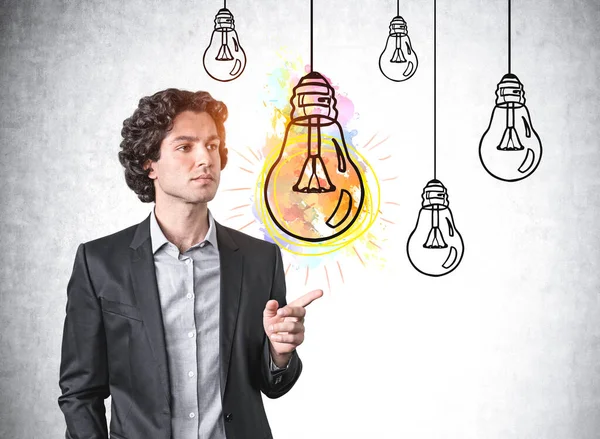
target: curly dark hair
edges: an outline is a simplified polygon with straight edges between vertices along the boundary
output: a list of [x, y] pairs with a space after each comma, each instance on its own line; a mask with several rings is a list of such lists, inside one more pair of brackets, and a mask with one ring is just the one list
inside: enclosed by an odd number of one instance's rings
[[160, 146], [163, 140], [172, 128], [175, 117], [184, 111], [207, 112], [214, 120], [221, 141], [219, 149], [222, 170], [225, 166], [227, 161], [227, 150], [225, 146], [225, 132], [224, 123], [228, 115], [227, 106], [222, 102], [214, 99], [209, 93], [204, 91], [192, 92], [170, 88], [142, 98], [132, 116], [124, 120], [121, 134], [123, 138], [120, 144], [121, 150], [118, 154], [119, 160], [125, 169], [125, 179], [127, 184], [137, 195], [142, 202], [155, 202], [155, 190], [153, 180], [148, 177], [150, 170], [144, 170], [144, 165], [148, 160], [157, 161], [160, 157]]

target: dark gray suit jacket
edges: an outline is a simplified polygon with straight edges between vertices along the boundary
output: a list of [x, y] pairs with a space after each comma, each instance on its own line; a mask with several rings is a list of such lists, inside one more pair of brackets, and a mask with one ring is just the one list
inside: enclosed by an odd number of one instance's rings
[[[79, 246], [67, 292], [68, 296], [64, 328], [59, 382], [62, 392], [58, 400], [67, 424], [66, 439], [108, 438], [103, 399], [112, 396], [110, 436], [116, 439], [167, 439], [171, 438], [170, 387], [162, 319], [153, 258], [148, 218], [141, 223], [114, 234]], [[280, 251], [275, 245], [256, 239], [216, 223], [221, 268], [220, 345], [220, 381], [225, 430], [228, 439], [261, 439], [272, 438], [261, 397], [261, 391], [270, 398], [276, 398], [288, 392], [300, 375], [303, 366], [295, 352], [286, 371], [274, 374], [270, 371], [268, 341], [263, 329], [262, 314], [267, 300], [276, 299], [282, 307], [285, 303], [285, 282]]]

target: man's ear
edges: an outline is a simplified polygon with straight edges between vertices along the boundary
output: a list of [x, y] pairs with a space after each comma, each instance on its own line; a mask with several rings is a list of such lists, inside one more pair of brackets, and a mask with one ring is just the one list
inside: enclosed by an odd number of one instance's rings
[[224, 169], [227, 163], [228, 159], [228, 149], [226, 148], [220, 148], [219, 153], [220, 153], [221, 169], [222, 170]]
[[143, 169], [147, 171], [149, 170], [148, 177], [152, 179], [154, 179], [156, 178], [152, 164], [153, 162], [149, 159], [144, 163], [143, 168]]

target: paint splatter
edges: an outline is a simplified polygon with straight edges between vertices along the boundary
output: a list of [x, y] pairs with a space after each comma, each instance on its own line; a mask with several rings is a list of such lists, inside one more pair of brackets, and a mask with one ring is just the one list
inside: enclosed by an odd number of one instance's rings
[[[348, 266], [371, 267], [382, 268], [385, 262], [382, 255], [382, 249], [385, 245], [384, 234], [390, 223], [381, 222], [381, 187], [375, 171], [365, 156], [371, 154], [388, 159], [388, 155], [377, 150], [372, 153], [363, 145], [359, 152], [354, 140], [357, 135], [357, 116], [353, 103], [330, 78], [325, 77], [335, 92], [338, 126], [349, 156], [359, 172], [364, 186], [364, 198], [353, 224], [342, 233], [324, 241], [315, 242], [299, 239], [285, 232], [274, 221], [268, 211], [265, 190], [267, 186], [267, 194], [280, 199], [277, 215], [294, 227], [294, 231], [309, 237], [321, 236], [319, 231], [326, 219], [323, 212], [333, 210], [338, 199], [324, 200], [319, 198], [320, 210], [315, 208], [316, 202], [310, 202], [311, 197], [293, 192], [292, 187], [301, 180], [302, 164], [306, 162], [306, 156], [299, 156], [286, 161], [290, 164], [284, 169], [280, 169], [272, 188], [268, 187], [267, 177], [279, 155], [287, 158], [284, 148], [287, 128], [292, 120], [292, 105], [290, 101], [299, 82], [311, 69], [299, 58], [294, 59], [283, 51], [280, 56], [282, 61], [268, 76], [264, 91], [263, 103], [268, 112], [270, 122], [264, 145], [258, 149], [260, 154], [251, 154], [264, 157], [261, 169], [257, 172], [254, 190], [250, 201], [255, 230], [259, 230], [265, 240], [275, 243], [282, 249], [287, 266], [286, 272], [301, 272], [305, 276], [313, 269], [324, 267], [328, 285], [332, 284], [331, 273], [338, 272], [342, 283], [345, 277], [341, 267]], [[322, 151], [335, 154], [334, 135], [323, 136]], [[367, 143], [380, 144], [388, 139], [372, 135]], [[323, 154], [323, 165], [328, 168], [331, 164], [331, 155]], [[358, 199], [355, 180], [354, 189], [350, 183], [348, 191]], [[240, 152], [247, 165], [253, 159], [246, 153]], [[327, 273], [327, 264], [335, 264], [337, 269]], [[323, 193], [310, 194], [315, 201]], [[377, 160], [373, 163], [385, 164], [390, 162]]]

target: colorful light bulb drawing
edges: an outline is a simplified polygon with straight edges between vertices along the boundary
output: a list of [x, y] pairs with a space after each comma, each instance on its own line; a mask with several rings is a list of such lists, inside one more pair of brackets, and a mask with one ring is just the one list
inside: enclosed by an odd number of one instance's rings
[[464, 252], [464, 243], [462, 237], [456, 228], [453, 215], [449, 207], [448, 195], [445, 187], [437, 177], [437, 54], [437, 14], [436, 1], [434, 0], [434, 41], [433, 96], [434, 118], [433, 122], [434, 152], [433, 172], [434, 178], [428, 182], [423, 191], [421, 207], [415, 228], [410, 235], [407, 244], [407, 252], [409, 260], [415, 269], [423, 274], [434, 277], [445, 275], [455, 270], [462, 260]]
[[339, 122], [334, 89], [323, 75], [313, 70], [313, 0], [310, 4], [310, 72], [302, 78], [294, 88], [290, 101], [291, 113], [280, 152], [267, 173], [263, 194], [268, 214], [278, 228], [287, 235], [302, 241], [322, 242], [341, 236], [355, 223], [361, 212], [365, 197], [365, 188], [361, 172], [350, 156]]
[[390, 23], [389, 28], [389, 33], [385, 47], [379, 58], [379, 66], [383, 75], [389, 79], [396, 82], [402, 82], [412, 77], [416, 72], [418, 65], [418, 58], [412, 46], [410, 38], [408, 34], [406, 22], [399, 14], [399, 0], [397, 2], [397, 14]]
[[[398, 204], [394, 202], [387, 204], [383, 201], [381, 180], [376, 175], [384, 171], [389, 177], [386, 181], [394, 180], [398, 168], [392, 153], [396, 150], [386, 143], [388, 138], [377, 133], [368, 133], [372, 130], [360, 121], [350, 94], [346, 94], [342, 85], [338, 86], [333, 78], [317, 74], [310, 80], [310, 63], [294, 52], [282, 47], [278, 54], [280, 61], [268, 72], [262, 96], [265, 114], [269, 122], [264, 142], [258, 151], [249, 147], [237, 154], [243, 174], [258, 172], [249, 189], [240, 179], [240, 185], [230, 189], [240, 196], [238, 208], [242, 207], [246, 188], [254, 191], [251, 200], [253, 221], [239, 219], [242, 228], [251, 227], [266, 240], [277, 244], [286, 255], [286, 264], [290, 274], [301, 270], [305, 282], [316, 271], [327, 276], [327, 271], [343, 281], [346, 262], [359, 263], [363, 266], [374, 265], [381, 267], [385, 258], [384, 254], [386, 230], [395, 221], [394, 212]], [[266, 178], [282, 152], [282, 146], [287, 142], [286, 134], [306, 140], [308, 127], [293, 127], [288, 134], [287, 128], [297, 116], [302, 116], [304, 111], [292, 107], [293, 96], [300, 91], [297, 87], [301, 80], [318, 82], [318, 88], [327, 86], [327, 94], [335, 99], [335, 112], [331, 113], [339, 124], [346, 148], [337, 140], [341, 150], [347, 149], [348, 155], [343, 158], [348, 167], [348, 158], [359, 169], [364, 191], [362, 205], [357, 218], [346, 231], [332, 238], [320, 241], [312, 241], [293, 237], [276, 224], [268, 210], [264, 186], [274, 178]], [[304, 145], [303, 157], [298, 157], [296, 166], [288, 166], [277, 176], [276, 187], [282, 196], [301, 197], [299, 202], [308, 195], [292, 191], [294, 186], [299, 182], [300, 173], [308, 155]], [[324, 149], [335, 150], [335, 144], [331, 141], [322, 146], [322, 157], [329, 180], [339, 193], [340, 184], [344, 187], [347, 181], [335, 181], [338, 164], [333, 162], [323, 154]], [[319, 215], [306, 215], [301, 211], [291, 211], [298, 221], [304, 223], [304, 230], [323, 228], [330, 229]], [[336, 192], [322, 192], [320, 199], [328, 198], [330, 203], [324, 210], [331, 212], [337, 205]], [[331, 134], [338, 129], [328, 125], [320, 128], [321, 132]], [[373, 155], [377, 156], [376, 168], [370, 163]], [[297, 205], [290, 205], [288, 209], [295, 209]], [[233, 217], [239, 218], [237, 209]], [[260, 163], [260, 170], [253, 167]], [[309, 175], [305, 173], [305, 182]], [[391, 183], [384, 183], [388, 188]]]
[[234, 18], [232, 14], [226, 7], [226, 0], [223, 8], [219, 10], [215, 17], [215, 24], [209, 45], [204, 53], [203, 62], [206, 72], [214, 79], [221, 82], [226, 82], [231, 81], [239, 77], [244, 71], [246, 64], [246, 55], [240, 43], [235, 27]]
[[319, 73], [312, 71], [302, 78], [293, 89], [291, 119], [287, 126], [281, 150], [268, 172], [264, 188], [264, 195], [268, 212], [275, 224], [285, 233], [300, 240], [316, 242], [325, 241], [340, 235], [350, 228], [357, 218], [363, 206], [365, 190], [361, 172], [349, 154], [337, 116], [335, 93], [328, 81]]
[[489, 125], [481, 138], [479, 146], [479, 155], [482, 165], [490, 175], [502, 181], [513, 182], [521, 180], [529, 176], [537, 169], [542, 157], [542, 143], [532, 124], [530, 115], [525, 103], [525, 94], [523, 86], [518, 77], [511, 72], [511, 0], [508, 0], [508, 72], [497, 85], [495, 106], [492, 112]]
[[409, 259], [414, 268], [424, 274], [431, 276], [439, 276], [447, 274], [454, 270], [460, 263], [464, 252], [464, 245], [462, 237], [456, 228], [449, 204], [447, 190], [439, 180], [433, 179], [426, 184], [422, 196], [422, 205], [415, 228], [410, 235], [407, 245], [407, 251]]

